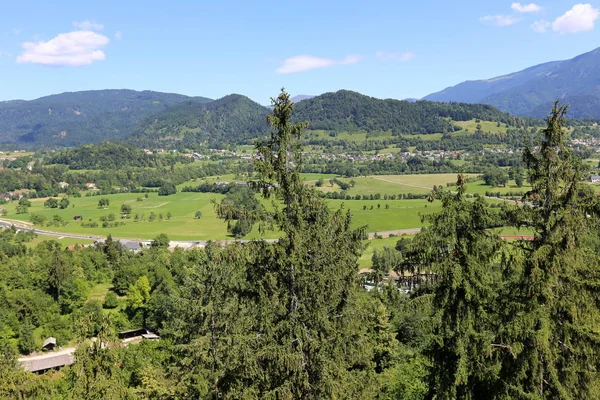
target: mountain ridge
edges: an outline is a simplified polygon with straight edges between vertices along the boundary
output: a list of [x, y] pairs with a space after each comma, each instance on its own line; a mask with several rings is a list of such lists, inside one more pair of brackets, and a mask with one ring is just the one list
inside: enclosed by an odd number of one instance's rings
[[[445, 102], [460, 101], [460, 102], [489, 104], [511, 114], [527, 117], [540, 118], [541, 114], [540, 110], [546, 108], [546, 113], [551, 104], [557, 99], [561, 99], [564, 103], [571, 104], [569, 116], [576, 119], [591, 118], [600, 118], [600, 47], [567, 60], [548, 62], [532, 66], [519, 71], [481, 80], [469, 80], [428, 95], [422, 99], [427, 100]], [[592, 99], [592, 108], [583, 98]]]

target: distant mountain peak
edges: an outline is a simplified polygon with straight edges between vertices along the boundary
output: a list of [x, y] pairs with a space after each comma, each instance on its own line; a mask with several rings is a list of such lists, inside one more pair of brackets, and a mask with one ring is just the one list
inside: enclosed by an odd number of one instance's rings
[[299, 94], [301, 95], [296, 95], [291, 98], [291, 101], [295, 103], [302, 102], [300, 101], [311, 99], [315, 97], [314, 95], [309, 95]]
[[424, 100], [447, 102], [485, 103], [495, 106], [501, 110], [516, 115], [539, 118], [546, 115], [540, 114], [540, 110], [549, 109], [554, 100], [560, 99], [571, 105], [569, 112], [570, 118], [600, 118], [600, 47], [568, 60], [548, 62], [533, 66], [520, 71], [482, 80], [469, 80], [424, 97]]

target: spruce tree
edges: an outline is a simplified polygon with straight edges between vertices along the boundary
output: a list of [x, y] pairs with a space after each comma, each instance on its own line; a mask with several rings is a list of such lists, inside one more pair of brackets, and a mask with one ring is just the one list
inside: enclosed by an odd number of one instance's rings
[[514, 247], [511, 257], [505, 259], [506, 276], [514, 276], [507, 286], [503, 308], [507, 311], [505, 328], [498, 337], [505, 356], [501, 376], [505, 385], [504, 392], [509, 397], [544, 399], [598, 398], [598, 367], [600, 359], [600, 313], [598, 307], [600, 303], [600, 266], [596, 250], [590, 243], [590, 238], [597, 235], [598, 218], [596, 197], [582, 182], [585, 176], [585, 169], [580, 159], [574, 157], [567, 144], [567, 133], [564, 128], [567, 108], [556, 103], [547, 121], [547, 127], [542, 131], [543, 139], [538, 148], [525, 150], [524, 159], [533, 189], [525, 196], [526, 204], [507, 212], [513, 226], [532, 229], [536, 238], [530, 242], [523, 241]]
[[495, 326], [494, 309], [495, 285], [499, 269], [497, 257], [502, 245], [500, 238], [488, 229], [496, 221], [496, 217], [482, 200], [468, 201], [465, 195], [465, 177], [458, 175], [458, 191], [454, 194], [438, 189], [430, 199], [439, 198], [442, 202], [442, 212], [424, 217], [432, 225], [416, 235], [408, 252], [404, 268], [414, 273], [425, 273], [430, 275], [429, 283], [434, 283], [431, 288], [420, 289], [423, 294], [432, 291], [433, 314], [431, 318], [434, 323], [433, 335], [434, 339], [425, 351], [430, 360], [429, 387], [429, 398], [442, 399], [465, 399], [488, 398], [493, 390], [496, 369], [494, 360], [488, 356]]
[[[282, 92], [274, 101], [273, 115], [268, 118], [273, 130], [269, 140], [257, 143], [257, 159], [255, 168], [260, 180], [251, 186], [272, 201], [272, 211], [226, 210], [221, 203], [214, 206], [226, 217], [236, 215], [260, 222], [262, 229], [274, 227], [282, 234], [277, 242], [258, 240], [228, 246], [222, 249], [210, 246], [182, 291], [181, 317], [171, 323], [169, 329], [175, 333], [175, 340], [182, 343], [182, 385], [199, 397], [288, 399], [357, 398], [374, 398], [377, 381], [374, 375], [388, 365], [387, 343], [391, 341], [388, 330], [378, 327], [386, 318], [374, 318], [370, 299], [359, 285], [357, 260], [363, 249], [362, 240], [365, 229], [352, 229], [350, 214], [342, 209], [331, 211], [314, 189], [305, 185], [301, 179], [302, 159], [300, 135], [306, 124], [291, 124], [292, 103], [287, 93]], [[381, 351], [375, 354], [376, 344]]]

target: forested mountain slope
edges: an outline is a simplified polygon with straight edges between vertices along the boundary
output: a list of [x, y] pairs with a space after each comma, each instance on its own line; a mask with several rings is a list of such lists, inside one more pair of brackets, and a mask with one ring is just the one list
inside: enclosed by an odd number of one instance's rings
[[600, 86], [600, 48], [568, 60], [545, 63], [514, 73], [485, 80], [467, 81], [426, 96], [424, 100], [447, 102], [454, 101], [489, 104], [514, 115], [518, 115], [537, 118], [543, 117], [556, 99], [560, 99], [564, 104], [570, 104], [570, 117], [578, 119], [587, 118], [600, 118], [600, 94], [597, 90]]
[[238, 142], [242, 140], [261, 136], [268, 131], [268, 125], [266, 119], [269, 109], [241, 95], [232, 94], [209, 103], [203, 104], [193, 101], [186, 101], [145, 119], [126, 140], [132, 143], [144, 147], [166, 147], [176, 145], [180, 143], [185, 146], [194, 146], [204, 143], [210, 146], [217, 147], [226, 142]]
[[295, 108], [294, 119], [298, 121], [310, 121], [309, 129], [314, 129], [354, 131], [360, 130], [365, 131], [391, 131], [396, 134], [407, 133], [432, 133], [451, 132], [456, 130], [450, 119], [457, 121], [464, 121], [476, 118], [492, 121], [498, 121], [513, 125], [517, 119], [490, 106], [485, 105], [458, 103], [439, 103], [424, 101], [413, 102], [388, 99], [378, 99], [347, 90], [341, 90], [334, 93], [327, 93], [298, 103]]
[[14, 101], [0, 102], [0, 143], [8, 144], [12, 143], [21, 147], [70, 146], [123, 137], [147, 116], [157, 113], [172, 105], [188, 100], [201, 103], [212, 100], [201, 97], [190, 98], [184, 95], [149, 91], [119, 90], [99, 90], [57, 94], [29, 101]]

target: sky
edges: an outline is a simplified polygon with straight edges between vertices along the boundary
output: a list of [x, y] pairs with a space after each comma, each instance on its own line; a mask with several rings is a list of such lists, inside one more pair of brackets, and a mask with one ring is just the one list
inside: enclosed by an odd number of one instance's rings
[[353, 90], [378, 98], [418, 98], [466, 80], [483, 79], [517, 71], [543, 62], [567, 59], [600, 47], [600, 0], [585, 2], [553, 0], [520, 3], [500, 0], [461, 0], [381, 1], [327, 0], [281, 1], [123, 0], [81, 1], [3, 0], [0, 15], [0, 100], [29, 99], [70, 91], [123, 88], [177, 93], [215, 98], [238, 92], [264, 105], [283, 87], [292, 94], [318, 94], [344, 89]]

